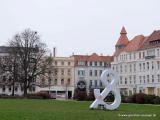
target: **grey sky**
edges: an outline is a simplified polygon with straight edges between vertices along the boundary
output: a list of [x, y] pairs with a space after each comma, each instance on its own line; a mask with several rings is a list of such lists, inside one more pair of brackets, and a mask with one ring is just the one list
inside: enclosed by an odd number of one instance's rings
[[152, 31], [156, 29], [160, 29], [160, 0], [97, 0], [0, 0], [0, 45], [4, 45], [15, 33], [20, 32], [26, 28], [30, 28], [38, 31], [41, 35], [43, 40], [51, 50], [53, 46], [56, 46], [58, 50], [58, 56], [68, 56], [72, 54], [73, 51], [76, 54], [89, 54], [95, 52], [99, 54], [102, 53], [105, 55], [112, 55], [114, 51], [114, 46], [116, 42], [119, 37], [119, 33], [123, 25], [125, 26], [128, 33], [129, 39], [139, 34], [149, 35]]

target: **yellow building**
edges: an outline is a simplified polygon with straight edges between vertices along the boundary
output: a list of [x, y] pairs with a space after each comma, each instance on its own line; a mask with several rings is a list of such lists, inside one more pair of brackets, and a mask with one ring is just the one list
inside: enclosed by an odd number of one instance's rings
[[41, 80], [41, 85], [44, 85], [44, 87], [40, 87], [40, 91], [48, 91], [53, 98], [65, 99], [66, 98], [71, 99], [73, 97], [74, 91], [74, 58], [72, 57], [53, 57], [53, 62], [51, 68], [51, 70], [50, 81], [48, 76], [48, 81], [47, 78]]

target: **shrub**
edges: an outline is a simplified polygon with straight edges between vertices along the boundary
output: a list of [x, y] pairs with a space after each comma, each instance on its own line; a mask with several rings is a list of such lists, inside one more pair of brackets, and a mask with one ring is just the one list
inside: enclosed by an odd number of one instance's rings
[[153, 100], [157, 97], [154, 95], [146, 95], [145, 98], [145, 103], [148, 104], [154, 104], [154, 101]]
[[125, 103], [133, 103], [133, 96], [128, 96], [126, 97], [125, 98]]
[[86, 100], [91, 101], [95, 100], [95, 98], [93, 90], [91, 90], [87, 96]]
[[80, 100], [81, 101], [86, 100], [87, 96], [87, 95], [86, 91], [81, 91], [77, 89], [75, 89], [74, 99]]
[[153, 101], [154, 104], [160, 104], [160, 97], [156, 96], [154, 100]]
[[49, 99], [50, 97], [50, 95], [46, 92], [38, 92], [40, 93], [29, 94], [28, 93], [27, 98], [32, 99]]
[[145, 99], [146, 95], [143, 93], [140, 93], [136, 94], [136, 103], [143, 104], [145, 103]]
[[121, 101], [122, 103], [126, 103], [126, 99], [125, 101], [126, 98], [127, 97], [122, 94], [121, 95]]
[[110, 92], [105, 99], [106, 102], [113, 102], [114, 100], [114, 96], [112, 92]]

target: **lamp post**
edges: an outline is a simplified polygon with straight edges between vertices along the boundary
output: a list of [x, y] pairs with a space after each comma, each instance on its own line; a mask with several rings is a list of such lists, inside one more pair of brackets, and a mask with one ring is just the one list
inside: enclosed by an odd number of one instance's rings
[[65, 91], [66, 95], [65, 96], [67, 100], [68, 98], [68, 91], [67, 86], [68, 88], [68, 83], [66, 83], [66, 90]]
[[49, 94], [50, 96], [50, 92], [51, 82], [51, 71], [49, 69], [49, 77], [48, 82], [49, 90]]

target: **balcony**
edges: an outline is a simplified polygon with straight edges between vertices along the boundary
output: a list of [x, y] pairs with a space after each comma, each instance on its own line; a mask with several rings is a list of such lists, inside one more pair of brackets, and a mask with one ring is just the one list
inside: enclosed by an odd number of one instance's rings
[[145, 56], [145, 59], [154, 59], [155, 57], [155, 55], [148, 55], [150, 56]]

